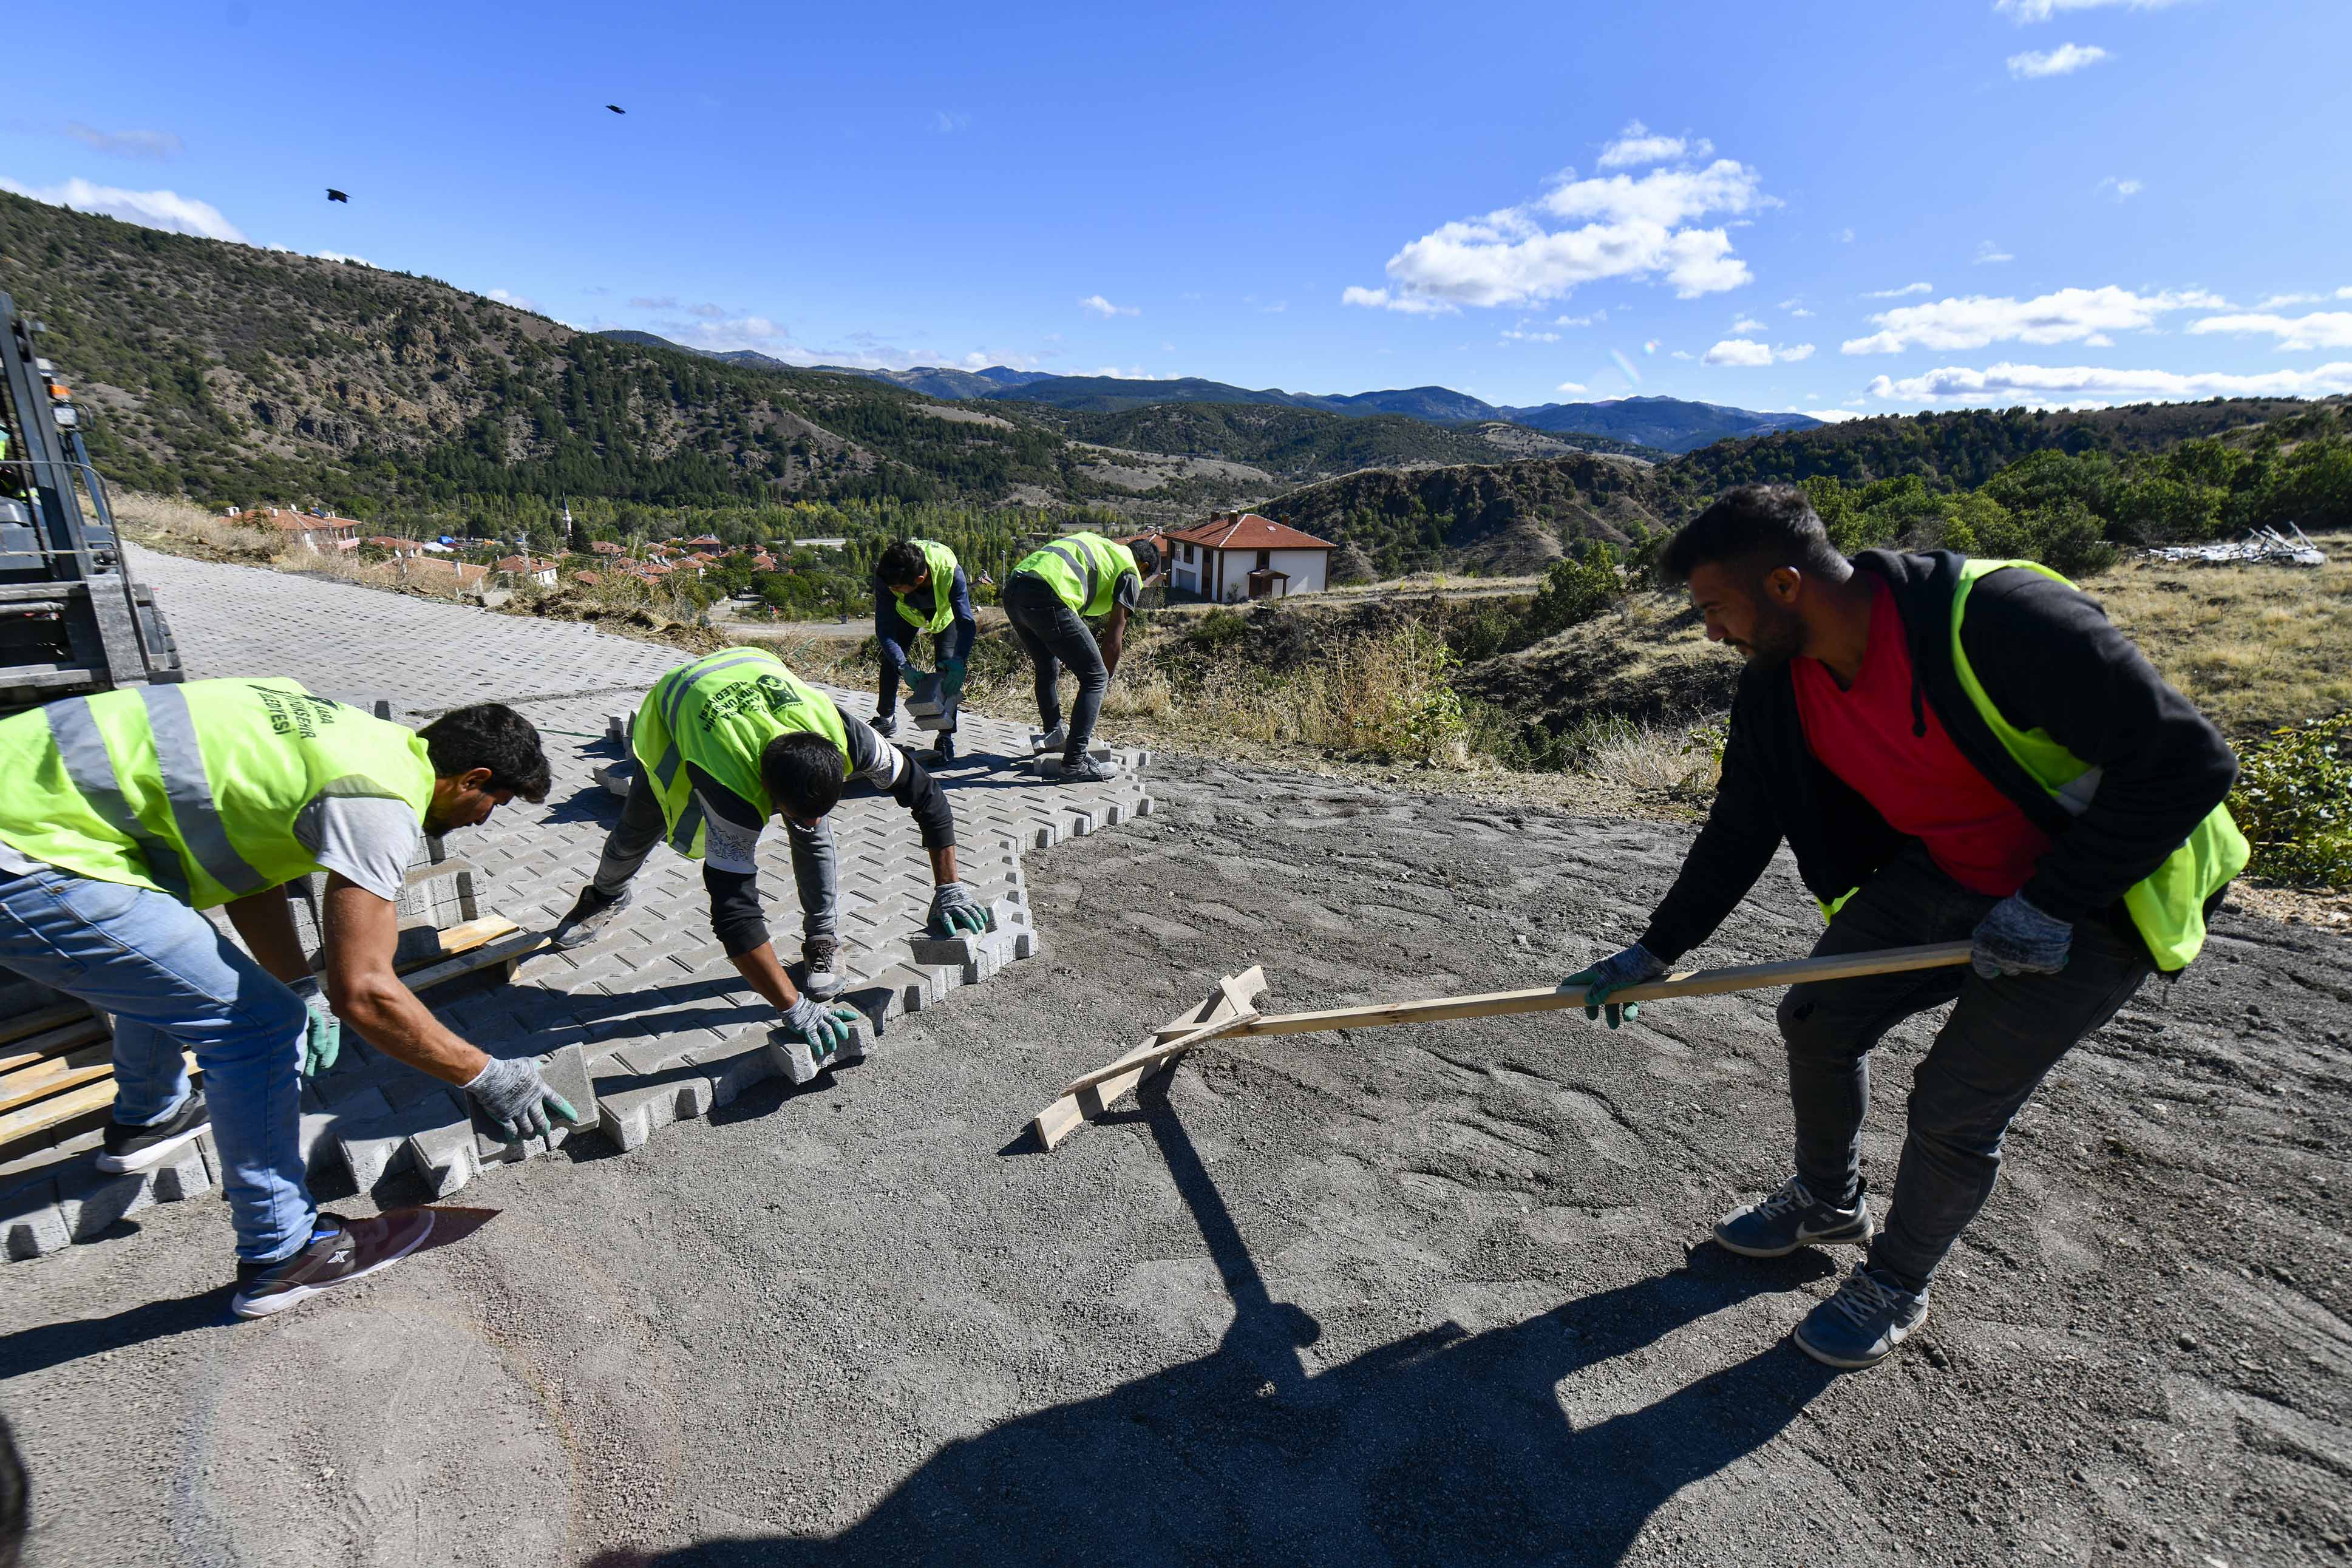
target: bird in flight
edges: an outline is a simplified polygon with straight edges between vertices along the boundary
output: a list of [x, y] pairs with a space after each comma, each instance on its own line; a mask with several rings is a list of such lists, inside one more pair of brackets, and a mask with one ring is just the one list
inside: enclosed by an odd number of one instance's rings
[[625, 115], [627, 111], [620, 106], [610, 104], [606, 104], [608, 110], [615, 114]]
[[346, 193], [333, 188], [328, 188], [326, 193], [329, 202], [348, 204], [350, 198]]

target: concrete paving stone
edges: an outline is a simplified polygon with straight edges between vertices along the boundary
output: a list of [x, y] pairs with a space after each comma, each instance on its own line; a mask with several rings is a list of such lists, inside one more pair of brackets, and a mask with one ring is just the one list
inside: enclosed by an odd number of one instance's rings
[[153, 1205], [152, 1171], [115, 1174], [98, 1171], [93, 1164], [79, 1162], [60, 1170], [58, 1178], [58, 1205], [68, 1232], [76, 1241], [86, 1240], [110, 1228], [114, 1223]]
[[214, 1190], [217, 1180], [217, 1159], [208, 1158], [201, 1142], [186, 1146], [172, 1158], [148, 1171], [152, 1199], [158, 1203], [171, 1203], [189, 1200]]
[[58, 1202], [55, 1174], [49, 1174], [0, 1199], [0, 1249], [10, 1261], [26, 1260], [43, 1256], [69, 1245], [74, 1236]]
[[709, 1113], [712, 1091], [709, 1077], [690, 1072], [669, 1082], [617, 1088], [599, 1094], [597, 1102], [601, 1129], [625, 1154], [643, 1146], [655, 1132], [679, 1120], [693, 1119]]
[[688, 1060], [706, 1073], [711, 1085], [713, 1108], [729, 1105], [745, 1091], [776, 1075], [782, 1069], [771, 1049], [768, 1029], [761, 1027], [740, 1033], [731, 1040], [699, 1048], [689, 1053]]
[[446, 1197], [460, 1189], [480, 1174], [482, 1163], [478, 1154], [475, 1132], [469, 1121], [429, 1128], [410, 1134], [406, 1141], [406, 1158], [435, 1197]]
[[330, 1138], [358, 1191], [371, 1193], [382, 1181], [410, 1169], [407, 1142], [414, 1129], [413, 1118], [396, 1113], [367, 1122], [338, 1122]]
[[340, 1136], [344, 1130], [380, 1122], [393, 1115], [393, 1109], [380, 1089], [370, 1083], [363, 1092], [348, 1095], [329, 1106], [306, 1094], [301, 1103], [298, 1125], [298, 1145], [308, 1172], [315, 1178], [329, 1155], [340, 1159]]

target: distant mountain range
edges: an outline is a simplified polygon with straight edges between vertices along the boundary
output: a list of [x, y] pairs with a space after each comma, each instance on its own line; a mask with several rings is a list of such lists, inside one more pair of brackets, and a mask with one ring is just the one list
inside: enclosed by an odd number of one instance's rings
[[1518, 407], [1493, 404], [1437, 385], [1346, 394], [1294, 393], [1277, 389], [1254, 390], [1202, 379], [1140, 380], [1092, 376], [1055, 376], [998, 366], [973, 371], [940, 367], [887, 371], [835, 366], [796, 367], [752, 350], [717, 351], [688, 349], [649, 333], [614, 329], [604, 336], [645, 346], [679, 349], [724, 361], [772, 370], [810, 370], [876, 379], [947, 401], [987, 399], [1040, 403], [1076, 413], [1114, 413], [1170, 403], [1272, 404], [1358, 416], [1397, 414], [1432, 423], [1453, 425], [1499, 420], [1546, 433], [1592, 434], [1674, 453], [1686, 453], [1717, 441], [1814, 428], [1825, 423], [1801, 413], [1756, 412], [1660, 396]]

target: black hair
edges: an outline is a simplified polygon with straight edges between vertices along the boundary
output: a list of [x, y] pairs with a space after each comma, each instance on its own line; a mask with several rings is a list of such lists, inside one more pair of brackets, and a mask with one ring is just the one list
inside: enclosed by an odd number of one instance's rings
[[886, 585], [913, 584], [928, 568], [927, 559], [916, 542], [910, 539], [893, 541], [882, 553], [877, 561], [877, 573]]
[[436, 775], [449, 779], [479, 768], [490, 770], [490, 790], [510, 792], [536, 804], [544, 800], [551, 783], [551, 770], [535, 727], [514, 709], [501, 704], [485, 702], [448, 712], [417, 732], [426, 744]]
[[773, 802], [788, 816], [800, 821], [823, 817], [838, 803], [845, 785], [845, 764], [842, 751], [823, 735], [805, 731], [782, 734], [771, 740], [761, 753], [761, 775]]
[[1147, 580], [1158, 573], [1162, 560], [1162, 553], [1159, 545], [1152, 539], [1143, 539], [1129, 547], [1136, 560], [1141, 578]]
[[1832, 543], [1805, 491], [1795, 485], [1743, 485], [1726, 493], [1673, 537], [1659, 560], [1658, 574], [1666, 584], [1683, 583], [1699, 565], [1752, 560], [1769, 570], [1785, 565], [1833, 580], [1843, 580], [1850, 568]]

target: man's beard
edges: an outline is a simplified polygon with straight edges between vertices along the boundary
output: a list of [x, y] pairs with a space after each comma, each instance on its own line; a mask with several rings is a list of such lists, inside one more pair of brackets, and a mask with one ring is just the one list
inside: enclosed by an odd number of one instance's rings
[[1741, 649], [1749, 664], [1770, 669], [1784, 664], [1802, 652], [1806, 638], [1803, 619], [1793, 611], [1768, 602], [1759, 603], [1752, 641]]

